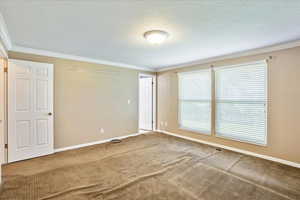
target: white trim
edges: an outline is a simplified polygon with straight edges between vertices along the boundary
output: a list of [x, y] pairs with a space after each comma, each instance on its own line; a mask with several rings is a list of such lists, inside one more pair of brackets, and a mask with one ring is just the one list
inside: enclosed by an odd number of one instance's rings
[[89, 146], [99, 144], [110, 142], [111, 140], [118, 139], [124, 139], [130, 137], [141, 135], [146, 133], [148, 132], [142, 132], [140, 133], [135, 133], [128, 135], [116, 137], [106, 139], [98, 141], [86, 143], [77, 145], [71, 146], [60, 148], [54, 149], [54, 151], [55, 153], [69, 150], [76, 149]]
[[291, 166], [293, 167], [300, 168], [300, 163], [297, 163], [289, 161], [282, 159], [269, 156], [255, 153], [249, 151], [238, 149], [239, 148], [230, 147], [223, 145], [211, 142], [203, 141], [205, 140], [195, 139], [190, 137], [184, 136], [166, 131], [160, 130], [155, 130], [158, 132], [169, 135], [192, 141], [217, 147], [232, 151], [248, 155], [276, 162]]
[[[5, 75], [6, 75], [4, 71], [5, 63], [6, 61], [2, 58], [1, 57], [3, 56], [0, 51], [0, 102], [1, 100], [0, 109], [0, 150], [0, 171], [1, 169], [1, 164], [5, 163], [5, 150], [4, 146], [5, 142], [6, 124], [6, 102], [5, 104], [6, 98], [5, 91]], [[0, 44], [0, 48], [2, 46], [1, 42]], [[0, 178], [0, 184], [1, 182], [1, 176]]]
[[12, 46], [12, 43], [9, 36], [8, 32], [7, 27], [2, 14], [0, 12], [0, 39], [3, 43], [5, 48], [8, 50], [10, 50]]
[[7, 52], [2, 42], [1, 43], [1, 38], [0, 41], [0, 57], [8, 58]]
[[206, 64], [218, 61], [246, 56], [256, 55], [281, 50], [292, 48], [300, 46], [300, 40], [294, 40], [296, 41], [292, 41], [284, 43], [277, 44], [260, 48], [243, 51], [238, 52], [209, 58], [202, 59], [195, 61], [167, 67], [156, 68], [156, 71], [159, 72], [175, 69], [180, 68], [193, 66], [202, 64]]
[[204, 135], [208, 135], [211, 136], [212, 134], [210, 130], [204, 130], [192, 128], [181, 126], [179, 123], [179, 128], [180, 130], [189, 131], [197, 133]]
[[54, 57], [58, 58], [67, 59], [79, 61], [88, 62], [92, 63], [101, 64], [117, 67], [127, 68], [141, 70], [146, 71], [150, 71], [154, 72], [156, 70], [154, 69], [153, 69], [145, 67], [140, 67], [123, 63], [107, 61], [105, 60], [96, 59], [85, 57], [67, 54], [61, 53], [45, 50], [29, 48], [16, 45], [13, 45], [11, 49], [11, 51], [25, 53], [39, 55], [43, 56]]
[[[223, 134], [216, 131], [215, 133], [215, 137], [228, 140], [236, 141], [238, 142], [250, 144], [260, 146], [265, 147], [269, 146], [267, 144], [267, 139], [265, 139], [265, 143], [261, 143], [249, 141], [241, 139], [238, 139], [233, 137], [227, 136]], [[267, 134], [265, 134], [265, 138], [267, 138]]]

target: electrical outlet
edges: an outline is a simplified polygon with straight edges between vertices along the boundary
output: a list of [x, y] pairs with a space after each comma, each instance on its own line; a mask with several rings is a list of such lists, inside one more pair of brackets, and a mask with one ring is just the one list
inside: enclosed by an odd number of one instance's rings
[[164, 124], [166, 128], [168, 126], [168, 122], [166, 122]]
[[100, 133], [104, 133], [104, 129], [102, 128], [100, 128]]
[[162, 120], [160, 123], [160, 126], [164, 126], [164, 124]]

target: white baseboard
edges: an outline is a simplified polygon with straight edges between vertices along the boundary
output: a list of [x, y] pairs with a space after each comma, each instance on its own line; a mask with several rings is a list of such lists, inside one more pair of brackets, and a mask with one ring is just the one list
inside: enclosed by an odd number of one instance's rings
[[215, 143], [209, 142], [202, 140], [180, 135], [175, 133], [167, 132], [169, 131], [159, 130], [155, 130], [158, 132], [169, 135], [192, 141], [196, 142], [213, 146], [225, 149], [236, 152], [252, 156], [268, 160], [280, 163], [294, 167], [299, 168], [300, 168], [300, 163], [297, 163], [281, 159], [273, 157], [255, 153], [249, 151], [238, 149], [239, 148], [230, 147], [223, 145]]
[[143, 134], [145, 134], [145, 132], [141, 133], [135, 133], [128, 135], [116, 137], [111, 138], [103, 140], [92, 142], [82, 144], [71, 146], [60, 148], [54, 150], [55, 154], [57, 152], [67, 151], [68, 150], [76, 149], [89, 146], [99, 144], [110, 142], [111, 140], [118, 139], [124, 139], [130, 137], [137, 136]]

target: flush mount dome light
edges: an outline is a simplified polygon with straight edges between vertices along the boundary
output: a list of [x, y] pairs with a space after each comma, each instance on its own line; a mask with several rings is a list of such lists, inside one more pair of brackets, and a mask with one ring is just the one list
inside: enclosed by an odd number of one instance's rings
[[158, 30], [150, 30], [152, 31], [148, 31], [144, 33], [144, 37], [149, 43], [154, 44], [158, 44], [162, 43], [167, 39], [169, 35], [166, 31]]

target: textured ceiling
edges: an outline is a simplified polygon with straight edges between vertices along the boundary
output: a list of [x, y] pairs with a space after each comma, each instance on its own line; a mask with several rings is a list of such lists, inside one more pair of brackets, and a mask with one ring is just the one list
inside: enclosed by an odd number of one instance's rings
[[[0, 10], [6, 22], [9, 34], [14, 45], [57, 52], [91, 58], [123, 63], [143, 67], [162, 68], [203, 59], [267, 46], [279, 43], [300, 39], [300, 0], [199, 0], [195, 1], [183, 0], [143, 0], [137, 1], [131, 0], [72, 0], [35, 0], [0, 0]], [[170, 37], [164, 44], [157, 46], [148, 44], [142, 36], [144, 32], [153, 29], [161, 29], [170, 32]]]

